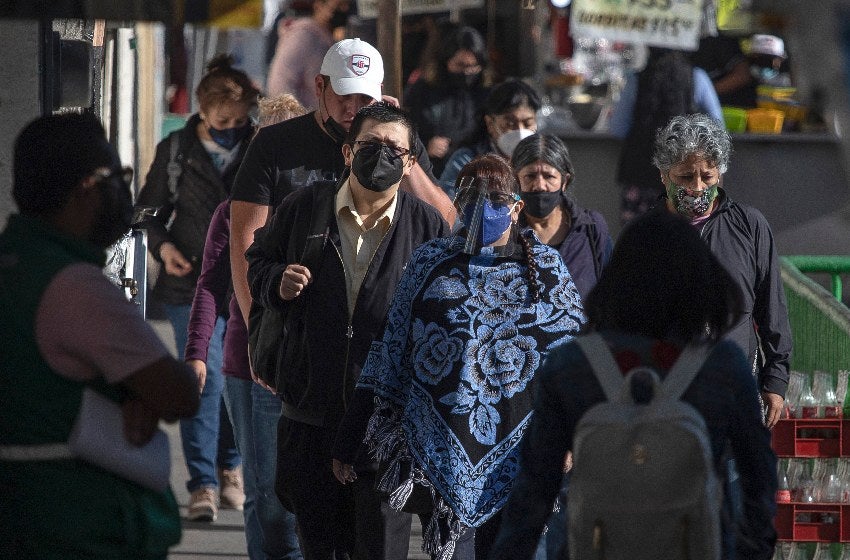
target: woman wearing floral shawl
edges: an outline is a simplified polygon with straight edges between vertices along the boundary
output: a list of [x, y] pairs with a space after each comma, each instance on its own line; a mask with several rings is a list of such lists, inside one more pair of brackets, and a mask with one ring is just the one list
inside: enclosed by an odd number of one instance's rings
[[457, 236], [430, 241], [415, 251], [396, 290], [382, 338], [373, 344], [337, 439], [333, 469], [341, 484], [353, 480], [357, 448], [363, 440], [383, 469], [377, 488], [388, 494], [390, 506], [401, 510], [413, 492], [431, 494], [433, 509], [423, 516], [424, 550], [437, 560], [486, 558], [498, 527], [499, 515], [518, 471], [518, 445], [531, 415], [534, 375], [549, 350], [577, 335], [585, 319], [579, 294], [558, 252], [540, 242], [530, 230], [520, 233], [515, 225], [523, 206], [513, 171], [505, 159], [487, 154], [468, 163], [458, 176], [456, 206], [466, 227]]

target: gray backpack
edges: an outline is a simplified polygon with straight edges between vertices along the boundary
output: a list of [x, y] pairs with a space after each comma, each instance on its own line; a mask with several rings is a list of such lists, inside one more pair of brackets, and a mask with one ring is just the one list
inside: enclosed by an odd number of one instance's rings
[[[687, 346], [663, 382], [652, 368], [638, 367], [623, 376], [609, 348], [600, 335], [595, 333], [577, 339], [608, 399], [592, 407], [581, 418], [576, 429], [573, 448], [574, 464], [567, 499], [570, 560], [718, 560], [721, 556], [720, 515], [723, 491], [715, 471], [710, 442], [704, 419], [694, 407], [680, 400], [711, 350], [709, 346]], [[638, 405], [631, 396], [632, 378], [640, 372], [651, 380], [653, 394], [650, 402]]]

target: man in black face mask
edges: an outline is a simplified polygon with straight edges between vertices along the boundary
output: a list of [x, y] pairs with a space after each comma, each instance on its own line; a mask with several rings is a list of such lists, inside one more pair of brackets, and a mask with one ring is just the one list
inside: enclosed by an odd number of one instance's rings
[[126, 175], [99, 122], [92, 115], [47, 115], [28, 124], [15, 143], [13, 196], [20, 213], [12, 215], [0, 238], [0, 332], [4, 341], [0, 355], [0, 392], [5, 400], [0, 412], [0, 476], [4, 505], [0, 510], [0, 558], [42, 558], [65, 554], [69, 557], [133, 557], [142, 546], [155, 556], [166, 556], [168, 548], [179, 540], [180, 518], [171, 491], [157, 492], [73, 458], [67, 440], [80, 409], [83, 390], [90, 386], [122, 405], [124, 438], [136, 446], [150, 441], [161, 418], [169, 421], [193, 416], [199, 403], [197, 380], [190, 368], [174, 359], [131, 302], [102, 273], [106, 249], [129, 229], [133, 208]]
[[434, 208], [398, 188], [415, 163], [409, 150], [415, 138], [410, 121], [402, 111], [384, 102], [360, 108], [353, 121], [341, 152], [350, 176], [336, 185], [336, 192], [320, 217], [329, 225], [317, 268], [309, 269], [301, 263], [305, 216], [316, 216], [317, 189], [334, 189], [334, 183], [315, 182], [286, 197], [248, 252], [251, 295], [264, 307], [285, 310], [301, 305], [305, 311], [304, 334], [308, 344], [309, 362], [298, 367], [282, 347], [277, 360], [286, 379], [285, 389], [279, 386], [283, 407], [278, 434], [277, 494], [296, 515], [305, 560], [359, 557], [375, 560], [405, 559], [408, 551], [410, 516], [382, 506], [381, 497], [374, 489], [376, 469], [363, 458], [344, 458], [356, 467], [342, 472], [340, 463], [332, 463], [332, 446], [371, 344], [378, 335], [401, 274], [414, 249], [425, 241], [450, 234], [449, 226]]
[[[359, 39], [345, 39], [333, 45], [325, 54], [319, 74], [314, 75], [315, 111], [260, 130], [251, 143], [237, 175], [232, 190], [230, 255], [234, 289], [241, 310], [247, 322], [251, 300], [247, 283], [247, 263], [243, 255], [253, 239], [254, 231], [264, 225], [274, 208], [290, 193], [318, 180], [339, 180], [348, 172], [341, 147], [355, 115], [360, 108], [381, 100], [384, 71], [381, 54], [370, 44]], [[402, 188], [435, 207], [451, 225], [456, 215], [451, 199], [435, 183], [427, 153], [418, 138], [410, 146], [413, 159], [402, 181]]]

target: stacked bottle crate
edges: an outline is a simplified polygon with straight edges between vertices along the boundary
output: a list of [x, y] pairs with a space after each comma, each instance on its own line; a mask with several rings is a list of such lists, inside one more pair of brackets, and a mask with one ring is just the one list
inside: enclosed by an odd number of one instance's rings
[[773, 430], [772, 439], [773, 448], [779, 458], [776, 527], [779, 543], [774, 558], [785, 560], [829, 560], [837, 558], [850, 560], [850, 421], [850, 398], [847, 394], [848, 371], [840, 371], [835, 375], [820, 371], [809, 374], [792, 371], [788, 389], [784, 416]]

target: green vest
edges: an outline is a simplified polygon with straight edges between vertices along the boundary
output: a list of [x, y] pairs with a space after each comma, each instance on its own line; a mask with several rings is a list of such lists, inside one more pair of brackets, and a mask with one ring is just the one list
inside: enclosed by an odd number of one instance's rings
[[[82, 461], [65, 459], [44, 461], [0, 461], [0, 558], [85, 559], [166, 558], [168, 547], [180, 541], [180, 523], [178, 510], [172, 492], [157, 493]], [[0, 446], [66, 443], [79, 410], [84, 383], [71, 380], [55, 373], [40, 354], [35, 337], [35, 318], [40, 300], [53, 278], [64, 268], [74, 263], [87, 262], [103, 267], [104, 252], [84, 242], [63, 235], [38, 219], [14, 215], [0, 238], [0, 343]]]

